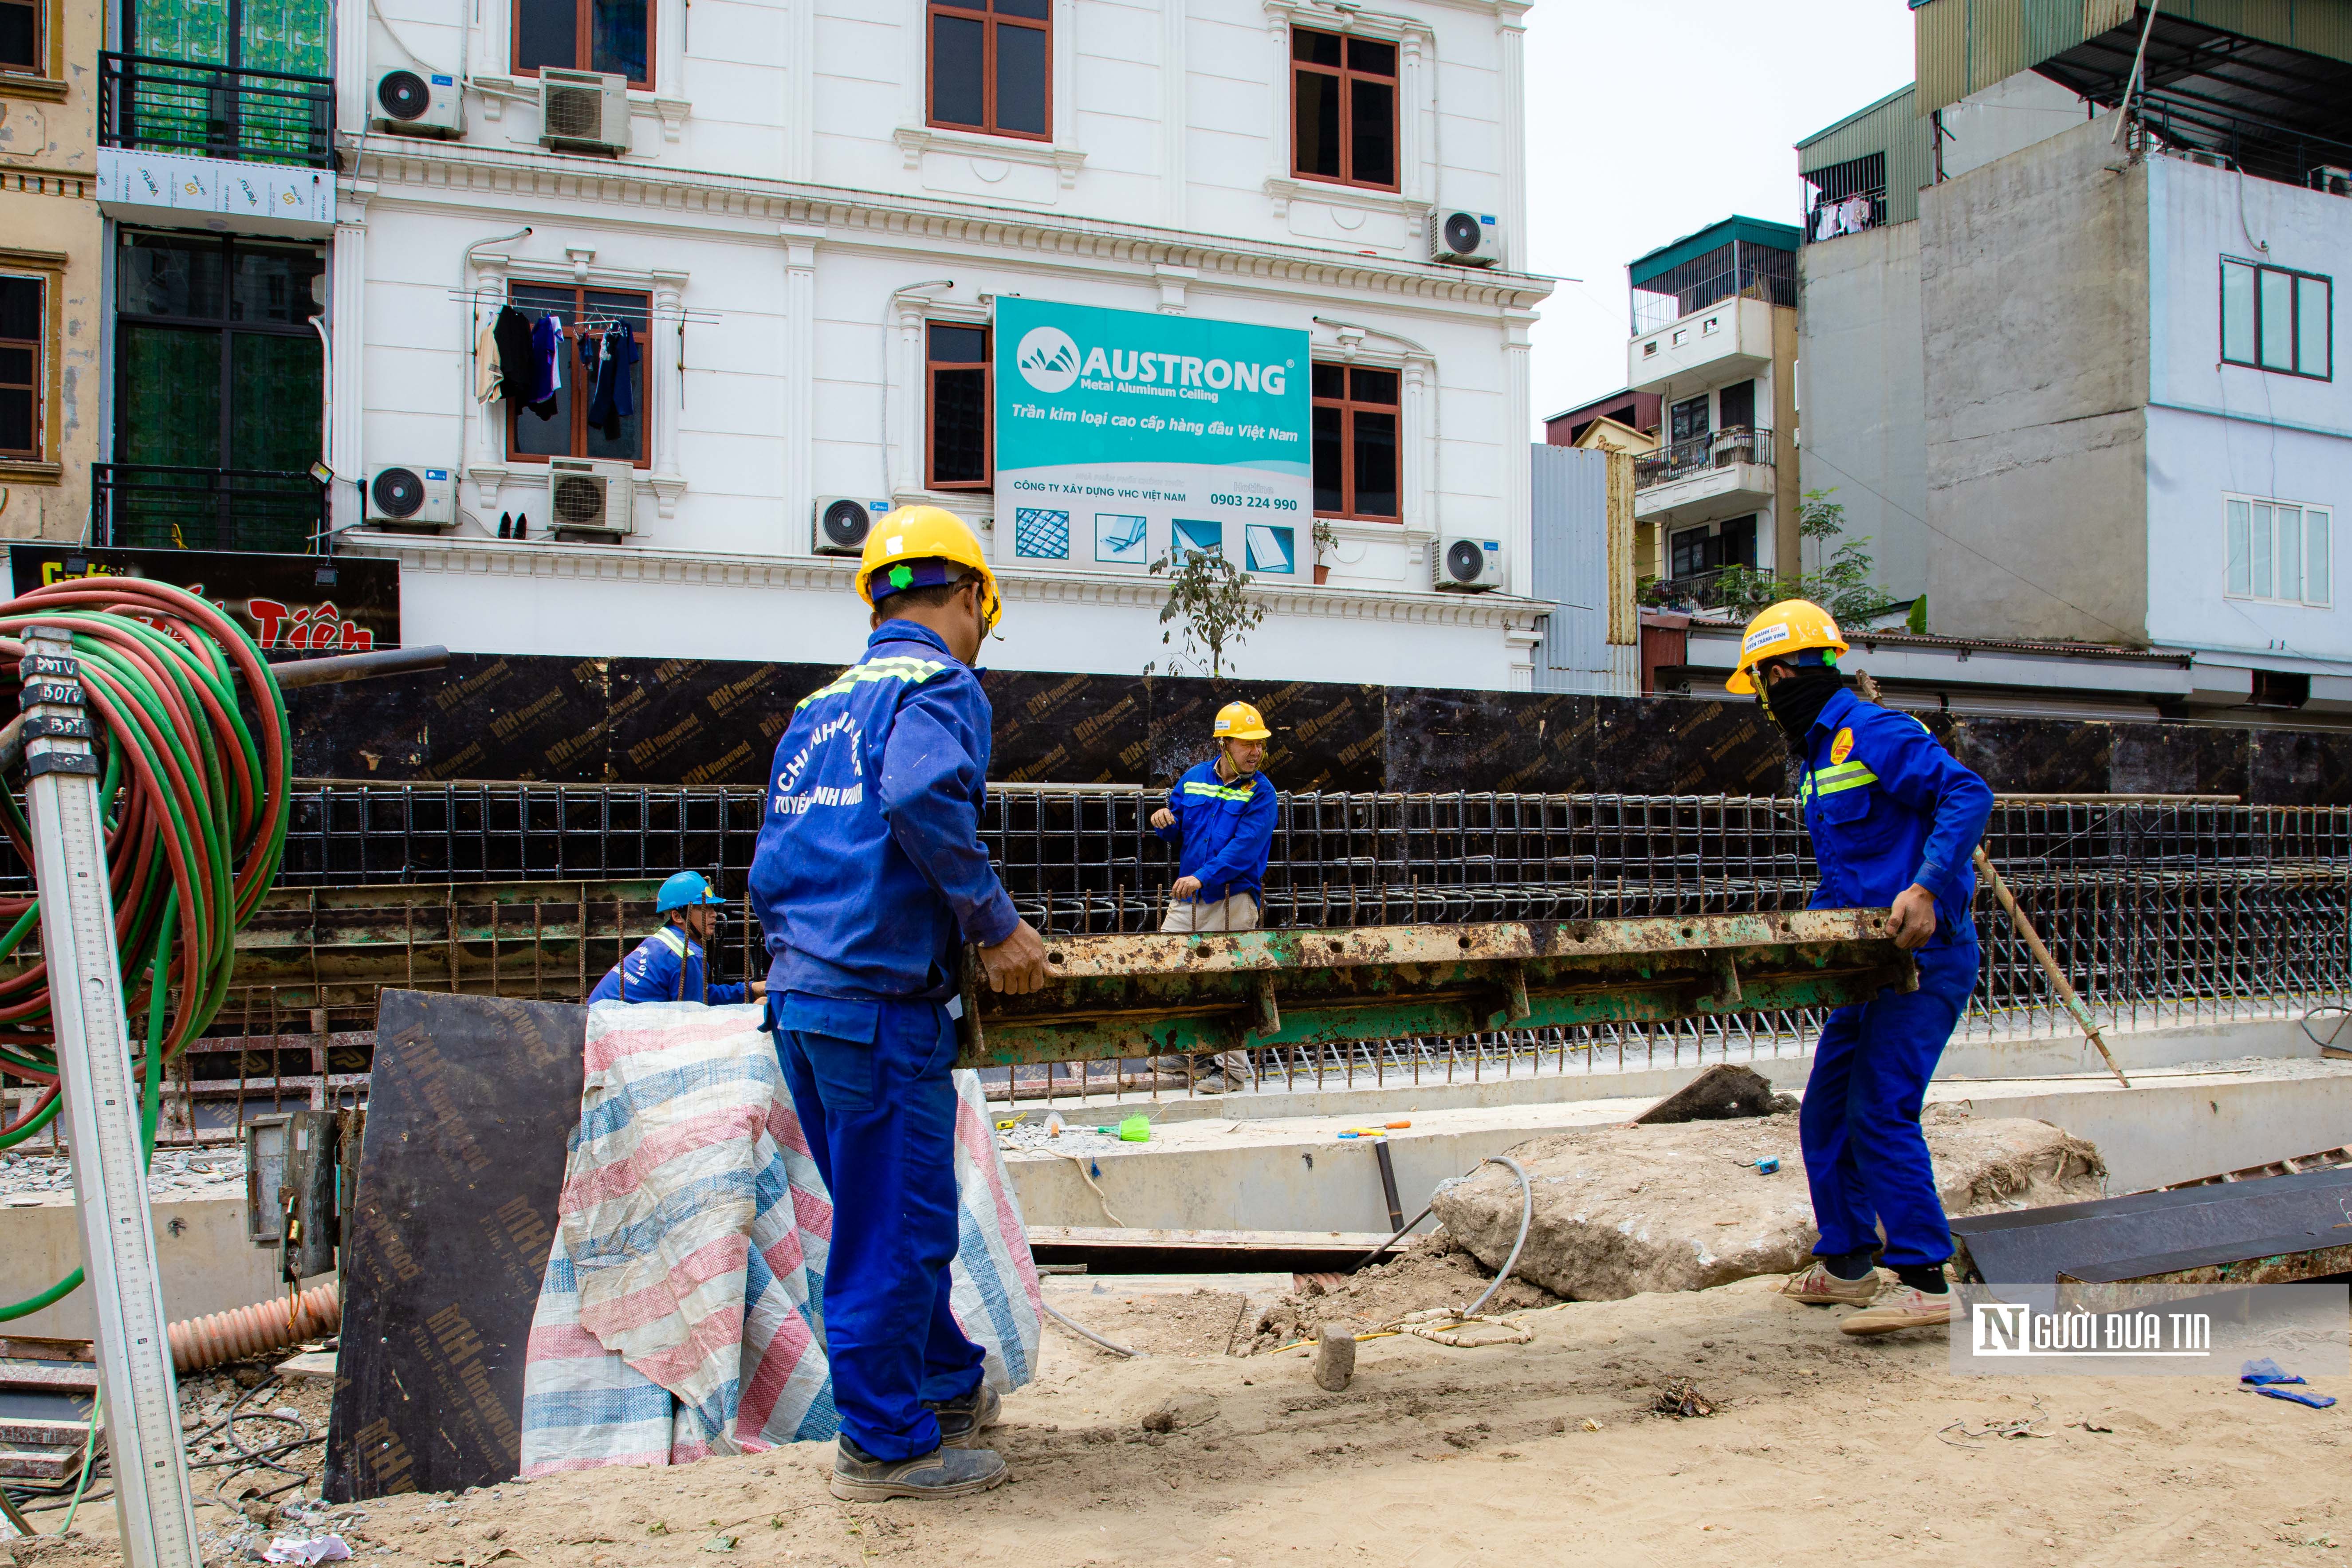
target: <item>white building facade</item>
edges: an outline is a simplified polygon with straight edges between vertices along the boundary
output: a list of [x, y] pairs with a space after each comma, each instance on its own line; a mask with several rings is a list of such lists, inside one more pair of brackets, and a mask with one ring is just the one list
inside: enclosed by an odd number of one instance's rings
[[[455, 476], [457, 521], [438, 532], [384, 527], [357, 482], [333, 487], [337, 549], [400, 561], [404, 640], [478, 652], [841, 661], [863, 642], [850, 558], [818, 550], [819, 500], [943, 504], [973, 521], [1004, 585], [1008, 613], [987, 662], [1009, 668], [1134, 673], [1170, 656], [1158, 613], [1167, 589], [1144, 563], [1021, 558], [992, 486], [990, 335], [996, 300], [1016, 297], [1295, 329], [1311, 334], [1320, 544], [1253, 586], [1265, 615], [1230, 663], [1243, 676], [1497, 689], [1528, 687], [1542, 605], [1529, 596], [1528, 324], [1549, 284], [1526, 276], [1519, 0], [1403, 0], [1380, 12], [1284, 0], [600, 0], [594, 8], [536, 0], [386, 0], [342, 11], [334, 77], [348, 142], [329, 265], [329, 461], [341, 481], [394, 464]], [[568, 391], [546, 416], [479, 392], [479, 339], [507, 304], [565, 321]], [[625, 104], [591, 128], [625, 150], [543, 144], [542, 76], [568, 68], [628, 78]], [[564, 462], [625, 476], [607, 491], [625, 532], [557, 532], [550, 486]], [[462, 105], [462, 130], [436, 138], [386, 130], [374, 89], [394, 68]], [[1501, 544], [1503, 584], [1481, 594], [1433, 590], [1431, 560], [1456, 535]], [[1493, 266], [1431, 262], [1430, 216], [1462, 210], [1492, 218]], [[639, 358], [616, 371], [630, 396], [599, 400], [578, 340], [601, 347], [616, 322]], [[525, 538], [499, 538], [500, 520], [529, 520]]]

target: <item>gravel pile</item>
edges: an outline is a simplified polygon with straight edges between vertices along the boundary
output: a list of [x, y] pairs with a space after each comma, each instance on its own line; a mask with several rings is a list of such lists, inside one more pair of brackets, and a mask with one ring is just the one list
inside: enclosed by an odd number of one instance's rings
[[[244, 1156], [241, 1147], [198, 1150], [163, 1150], [156, 1152], [149, 1174], [149, 1195], [219, 1193], [225, 1195], [242, 1192], [245, 1182]], [[70, 1162], [66, 1153], [22, 1150], [0, 1153], [0, 1204], [17, 1198], [35, 1200], [47, 1194], [71, 1194], [73, 1187]]]

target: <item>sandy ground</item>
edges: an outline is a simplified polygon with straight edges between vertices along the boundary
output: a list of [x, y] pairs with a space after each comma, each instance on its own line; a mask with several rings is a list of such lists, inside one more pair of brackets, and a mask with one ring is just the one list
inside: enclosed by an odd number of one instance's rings
[[[829, 1444], [659, 1471], [598, 1470], [448, 1499], [413, 1497], [366, 1503], [344, 1531], [360, 1563], [486, 1568], [495, 1561], [562, 1568], [709, 1564], [713, 1556], [766, 1564], [1146, 1563], [1171, 1568], [1329, 1558], [1372, 1563], [1551, 1563], [1786, 1564], [1896, 1559], [2041, 1563], [2327, 1563], [2352, 1547], [2345, 1405], [2321, 1412], [2238, 1393], [2218, 1378], [1954, 1378], [1939, 1335], [1854, 1342], [1834, 1331], [1837, 1312], [1786, 1304], [1762, 1279], [1701, 1292], [1528, 1310], [1533, 1343], [1459, 1351], [1405, 1337], [1365, 1342], [1351, 1387], [1328, 1394], [1312, 1384], [1307, 1352], [1228, 1356], [1217, 1338], [1290, 1292], [1279, 1276], [1196, 1280], [1054, 1279], [1050, 1299], [1072, 1317], [1152, 1352], [1124, 1361], [1049, 1326], [1038, 1383], [1010, 1400], [996, 1441], [1013, 1476], [997, 1493], [945, 1504], [842, 1505], [824, 1491]], [[65, 1543], [12, 1547], [26, 1565], [114, 1562], [110, 1510], [100, 1509]], [[1717, 1413], [1682, 1420], [1652, 1412], [1662, 1384], [1692, 1377]], [[2031, 1421], [2031, 1436], [1983, 1436], [1989, 1426]]]

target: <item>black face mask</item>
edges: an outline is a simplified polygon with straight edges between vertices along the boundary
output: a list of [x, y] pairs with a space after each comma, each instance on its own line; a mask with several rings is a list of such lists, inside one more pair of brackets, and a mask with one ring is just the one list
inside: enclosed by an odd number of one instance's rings
[[1771, 682], [1759, 671], [1756, 680], [1759, 700], [1792, 750], [1802, 755], [1810, 728], [1832, 695], [1846, 687], [1845, 678], [1832, 666], [1800, 666], [1793, 675]]

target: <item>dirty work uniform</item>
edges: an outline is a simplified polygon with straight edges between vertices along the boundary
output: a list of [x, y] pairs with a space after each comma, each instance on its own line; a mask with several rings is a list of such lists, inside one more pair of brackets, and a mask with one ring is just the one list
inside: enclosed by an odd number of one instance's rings
[[[1226, 784], [1213, 758], [1186, 773], [1171, 790], [1168, 805], [1177, 818], [1169, 827], [1153, 830], [1161, 839], [1181, 845], [1178, 875], [1198, 877], [1204, 885], [1192, 900], [1170, 901], [1160, 930], [1179, 933], [1253, 931], [1260, 925], [1262, 885], [1276, 817], [1276, 790], [1260, 773], [1239, 784]], [[1213, 1058], [1230, 1082], [1245, 1081], [1255, 1075], [1246, 1050], [1232, 1050]]]
[[991, 710], [977, 677], [923, 626], [892, 619], [872, 632], [866, 658], [800, 703], [778, 746], [749, 885], [771, 952], [767, 1022], [810, 1149], [835, 1202], [832, 1251], [821, 1297], [825, 1340], [843, 1432], [866, 1452], [888, 1462], [923, 1456], [940, 1447], [940, 1427], [924, 1403], [962, 1399], [979, 1384], [983, 1356], [950, 1314], [949, 1267], [958, 1245], [953, 1023], [962, 942], [996, 945], [1013, 935], [1019, 920], [977, 837], [991, 742]]
[[631, 1004], [689, 1000], [716, 1005], [739, 1004], [748, 999], [748, 986], [743, 984], [709, 984], [703, 949], [676, 926], [663, 926], [604, 974], [587, 998], [589, 1002], [621, 1000]]
[[1835, 1009], [1822, 1029], [1800, 1113], [1801, 1137], [1822, 1257], [1858, 1253], [1874, 1247], [1883, 1225], [1885, 1266], [1941, 1264], [1953, 1251], [1919, 1123], [1925, 1089], [1979, 975], [1979, 950], [1969, 910], [1976, 885], [1971, 857], [1989, 818], [1993, 796], [1982, 779], [1955, 760], [1918, 721], [1840, 691], [1832, 694], [1810, 729], [1799, 795], [1822, 877], [1811, 908], [1885, 907], [1915, 882], [1934, 894], [1937, 932], [1916, 955], [1919, 988], [1908, 994], [1885, 987], [1870, 1002]]

